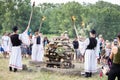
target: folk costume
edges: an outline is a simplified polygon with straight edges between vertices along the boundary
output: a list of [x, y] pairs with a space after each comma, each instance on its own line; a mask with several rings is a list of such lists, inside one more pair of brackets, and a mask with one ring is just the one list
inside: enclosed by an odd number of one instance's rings
[[2, 41], [1, 45], [4, 51], [3, 56], [4, 54], [4, 57], [5, 59], [10, 51], [9, 44], [10, 40], [9, 36], [7, 36], [6, 32], [2, 37]]
[[[96, 72], [97, 70], [97, 59], [98, 55], [96, 51], [97, 51], [97, 42], [96, 38], [92, 36], [92, 37], [86, 39], [84, 43], [84, 47], [82, 51], [82, 55], [83, 53], [84, 55], [84, 60], [85, 58], [84, 62], [85, 60], [84, 65], [85, 73], [85, 77], [91, 77], [92, 73]], [[95, 30], [93, 30], [89, 33], [91, 34], [92, 34], [92, 35], [96, 33]], [[84, 53], [85, 53], [86, 54], [84, 54]]]
[[23, 42], [25, 44], [26, 42], [26, 45], [29, 45], [29, 41], [30, 43], [29, 38], [27, 34], [27, 31], [26, 31], [21, 34], [17, 34], [17, 31], [18, 29], [16, 25], [13, 29], [14, 33], [10, 36], [11, 44], [12, 44], [11, 48], [12, 50], [11, 51], [9, 65], [9, 69], [11, 72], [13, 67], [14, 68], [14, 72], [18, 71], [16, 70], [18, 69], [22, 69], [22, 58], [21, 51], [21, 47], [20, 47]]
[[39, 61], [37, 62], [42, 61], [43, 61], [43, 55], [44, 51], [43, 44], [43, 40], [39, 33], [38, 32], [37, 30], [37, 35], [34, 35], [32, 38], [33, 45], [32, 48], [32, 57], [31, 55], [32, 61]]
[[2, 35], [2, 46], [5, 52], [9, 51], [8, 50], [8, 46], [9, 40], [10, 40], [8, 36], [4, 35], [3, 37]]

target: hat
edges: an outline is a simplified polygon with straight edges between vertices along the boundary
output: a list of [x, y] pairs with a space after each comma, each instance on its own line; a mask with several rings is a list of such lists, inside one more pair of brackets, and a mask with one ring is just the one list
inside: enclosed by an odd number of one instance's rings
[[96, 32], [93, 28], [90, 32], [93, 34], [96, 34]]
[[16, 26], [15, 25], [12, 29], [14, 32], [18, 30], [18, 27]]

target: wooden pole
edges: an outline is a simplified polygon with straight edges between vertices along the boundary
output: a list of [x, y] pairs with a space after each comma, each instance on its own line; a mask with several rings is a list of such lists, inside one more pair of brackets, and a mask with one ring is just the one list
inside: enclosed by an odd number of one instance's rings
[[75, 24], [75, 20], [74, 22], [74, 27], [77, 38], [78, 40], [79, 38], [78, 34]]
[[34, 5], [35, 7], [35, 2], [33, 2], [32, 8], [29, 20], [27, 29], [29, 29], [32, 17], [33, 13]]
[[39, 32], [40, 32], [42, 25], [43, 21], [40, 22]]
[[76, 35], [77, 38], [79, 38], [77, 30], [75, 24], [76, 19], [75, 16], [72, 16], [73, 25]]
[[43, 22], [46, 18], [47, 17], [43, 16], [40, 23], [39, 32], [40, 32]]

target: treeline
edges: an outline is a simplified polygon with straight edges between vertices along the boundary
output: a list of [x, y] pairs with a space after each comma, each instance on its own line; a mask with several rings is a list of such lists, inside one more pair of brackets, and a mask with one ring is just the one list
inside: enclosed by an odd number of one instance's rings
[[[39, 4], [39, 6], [35, 6], [33, 15], [29, 31], [32, 32], [34, 32], [34, 30], [40, 27], [40, 24], [42, 20], [42, 17], [45, 16], [46, 18], [43, 22], [42, 26], [41, 31], [43, 34], [54, 34], [59, 35], [65, 31], [68, 31], [68, 34], [71, 36], [69, 37], [74, 37], [75, 35], [74, 27], [73, 26], [73, 22], [71, 18], [73, 16], [75, 16], [76, 20], [75, 19], [75, 24], [77, 28], [79, 35], [86, 36], [88, 35], [88, 32], [89, 30], [94, 28], [97, 32], [98, 34], [102, 34], [103, 35], [105, 39], [109, 39], [109, 40], [114, 38], [119, 31], [120, 33], [120, 6], [115, 4], [112, 4], [107, 2], [101, 1], [99, 1], [95, 3], [97, 4], [87, 4], [85, 3], [81, 4], [77, 2], [70, 2], [63, 4], [57, 4], [47, 3]], [[5, 0], [1, 1], [0, 2], [0, 31], [1, 35], [4, 31], [11, 32], [11, 28], [15, 25], [18, 25], [20, 29], [20, 31], [23, 31], [27, 25], [29, 20], [30, 14], [32, 7], [30, 0]]]

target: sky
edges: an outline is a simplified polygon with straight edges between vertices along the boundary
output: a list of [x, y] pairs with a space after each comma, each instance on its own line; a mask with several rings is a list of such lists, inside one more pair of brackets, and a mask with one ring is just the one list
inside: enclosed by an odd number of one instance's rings
[[[100, 0], [98, 0], [31, 0], [32, 4], [34, 2], [32, 1], [36, 1], [35, 2], [36, 5], [40, 3], [64, 3], [74, 1], [81, 3], [85, 2], [86, 3], [92, 3], [93, 4], [97, 2], [98, 1]], [[109, 2], [113, 4], [117, 4], [120, 5], [120, 0], [101, 0], [104, 1]]]

